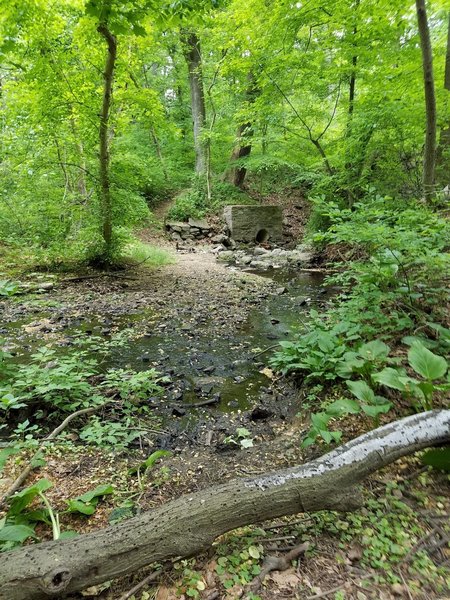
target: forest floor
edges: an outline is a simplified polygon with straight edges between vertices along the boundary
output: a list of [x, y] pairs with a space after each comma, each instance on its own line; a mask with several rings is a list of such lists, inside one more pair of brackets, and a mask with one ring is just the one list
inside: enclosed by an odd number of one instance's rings
[[[113, 483], [115, 494], [102, 501], [92, 518], [61, 513], [62, 527], [85, 532], [107, 525], [113, 510], [133, 502], [138, 511], [149, 510], [180, 495], [232, 479], [299, 464], [325, 450], [301, 450], [300, 441], [307, 428], [310, 390], [278, 377], [267, 363], [268, 349], [289, 334], [289, 328], [304, 311], [304, 298], [320, 307], [327, 305], [327, 294], [317, 277], [306, 273], [283, 281], [230, 269], [217, 262], [207, 246], [178, 254], [168, 241], [176, 262], [154, 271], [141, 267], [107, 276], [75, 279], [65, 276], [54, 280], [54, 286], [41, 294], [28, 295], [2, 302], [2, 334], [7, 337], [9, 350], [25, 357], [40, 344], [66, 349], [76, 333], [107, 338], [117, 331], [126, 331], [128, 347], [117, 351], [114, 366], [131, 366], [138, 370], [153, 367], [169, 378], [161, 397], [152, 399], [158, 425], [131, 450], [86, 449], [73, 430], [67, 443], [49, 450], [46, 463], [27, 483], [46, 476], [54, 485], [47, 493], [53, 508], [64, 512], [65, 500], [79, 495], [101, 483]], [[311, 548], [290, 570], [270, 574], [252, 598], [279, 598], [352, 600], [400, 598], [426, 600], [449, 598], [444, 566], [450, 557], [447, 546], [450, 505], [447, 477], [424, 470], [414, 456], [376, 474], [365, 485], [366, 507], [349, 516], [321, 513], [293, 518], [235, 531], [218, 540], [209, 553], [190, 560], [175, 561], [155, 583], [136, 592], [135, 599], [174, 600], [178, 598], [231, 599], [243, 597], [245, 583], [254, 579], [264, 556], [280, 553], [306, 540]], [[87, 590], [82, 596], [116, 600], [143, 577], [147, 571], [128, 579]], [[158, 448], [172, 451], [141, 481], [129, 475], [129, 469]], [[359, 419], [348, 419], [343, 440], [359, 435], [369, 425]], [[9, 464], [0, 483], [5, 488], [25, 464], [17, 459]], [[189, 402], [210, 398], [216, 394], [216, 403], [200, 408], [190, 408]], [[141, 236], [147, 241], [161, 240], [160, 234], [145, 231]], [[241, 446], [241, 439], [250, 440], [249, 448]]]

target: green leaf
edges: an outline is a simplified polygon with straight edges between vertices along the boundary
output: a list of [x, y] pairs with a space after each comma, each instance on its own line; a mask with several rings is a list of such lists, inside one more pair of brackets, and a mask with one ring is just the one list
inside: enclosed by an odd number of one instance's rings
[[380, 340], [374, 340], [369, 342], [362, 345], [358, 350], [359, 355], [365, 358], [370, 360], [381, 359], [386, 359], [390, 351], [390, 347]]
[[138, 472], [138, 470], [144, 471], [153, 467], [157, 461], [161, 458], [172, 455], [170, 451], [163, 450], [159, 450], [154, 452], [144, 461], [138, 466], [133, 468], [129, 469], [128, 474], [132, 475]]
[[94, 499], [105, 495], [113, 493], [113, 488], [111, 484], [98, 485], [94, 490], [89, 491], [82, 495], [76, 498], [76, 500], [80, 500], [86, 503], [90, 502]]
[[259, 559], [260, 557], [260, 553], [259, 549], [255, 546], [250, 546], [248, 549], [248, 553], [250, 556], [251, 557], [255, 559]]
[[10, 504], [10, 508], [7, 515], [17, 515], [21, 513], [25, 507], [29, 505], [39, 493], [41, 493], [52, 487], [52, 483], [46, 479], [42, 479], [35, 484], [15, 494], [12, 498]]
[[365, 381], [359, 380], [361, 381], [347, 381], [346, 383], [351, 392], [361, 401], [369, 404], [373, 403], [375, 399], [375, 395], [373, 391]]
[[433, 353], [418, 341], [410, 349], [408, 353], [408, 359], [411, 366], [416, 372], [426, 379], [431, 380], [442, 378], [445, 374], [448, 367], [447, 362], [444, 358]]
[[404, 373], [390, 367], [387, 367], [380, 372], [372, 374], [372, 380], [377, 383], [383, 385], [387, 387], [401, 391], [406, 391], [406, 387], [400, 378]]
[[72, 513], [80, 513], [88, 516], [94, 514], [96, 507], [97, 502], [93, 503], [86, 503], [78, 499], [67, 500], [68, 507], [68, 511]]
[[31, 537], [37, 539], [34, 531], [31, 527], [24, 525], [8, 525], [0, 529], [0, 541], [3, 542], [11, 541], [14, 542], [23, 543], [27, 539]]
[[422, 462], [426, 465], [432, 466], [435, 469], [444, 471], [450, 474], [450, 446], [445, 447], [433, 449], [427, 451], [422, 457]]
[[250, 438], [245, 438], [240, 440], [240, 444], [243, 449], [253, 447], [253, 440]]
[[382, 414], [388, 413], [392, 406], [392, 404], [388, 402], [384, 404], [372, 405], [367, 405], [365, 404], [361, 405], [363, 412], [371, 418], [375, 418]]
[[334, 416], [340, 416], [346, 414], [356, 414], [360, 412], [360, 407], [358, 403], [354, 400], [345, 398], [342, 398], [337, 400], [331, 404], [327, 407], [326, 412]]

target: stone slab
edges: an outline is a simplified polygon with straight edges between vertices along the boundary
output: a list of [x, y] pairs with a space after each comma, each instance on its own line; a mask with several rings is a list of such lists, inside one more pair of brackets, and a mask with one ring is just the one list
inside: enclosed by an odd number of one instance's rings
[[281, 207], [273, 205], [229, 205], [224, 208], [224, 218], [230, 231], [231, 236], [234, 240], [247, 243], [276, 242], [281, 241], [283, 225], [282, 222], [283, 217]]

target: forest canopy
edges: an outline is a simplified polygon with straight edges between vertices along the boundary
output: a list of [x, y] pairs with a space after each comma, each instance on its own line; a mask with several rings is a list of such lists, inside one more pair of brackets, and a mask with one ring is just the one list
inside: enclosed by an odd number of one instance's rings
[[[131, 227], [148, 222], [152, 205], [186, 187], [193, 192], [180, 198], [173, 215], [183, 218], [203, 214], [236, 196], [244, 185], [262, 194], [273, 186], [297, 186], [307, 190], [310, 197], [334, 199], [346, 207], [375, 192], [398, 200], [424, 196], [422, 176], [426, 117], [421, 49], [416, 8], [412, 2], [375, 0], [286, 2], [282, 0], [175, 2], [99, 0], [23, 0], [4, 3], [0, 17], [0, 76], [1, 92], [0, 169], [0, 235], [5, 242], [30, 244], [56, 262], [72, 259], [93, 261], [106, 254], [113, 256], [130, 237]], [[444, 85], [448, 22], [444, 2], [434, 1], [428, 11], [437, 112], [436, 127], [440, 133], [433, 198], [448, 184], [450, 103], [448, 74]]]

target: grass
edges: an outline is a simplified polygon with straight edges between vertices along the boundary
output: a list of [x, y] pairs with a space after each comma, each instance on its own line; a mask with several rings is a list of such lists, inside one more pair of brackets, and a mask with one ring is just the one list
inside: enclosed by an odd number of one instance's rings
[[141, 241], [135, 240], [127, 245], [124, 250], [123, 257], [126, 260], [138, 264], [140, 263], [152, 268], [160, 267], [166, 265], [175, 263], [175, 257], [168, 251], [164, 249], [156, 247]]

